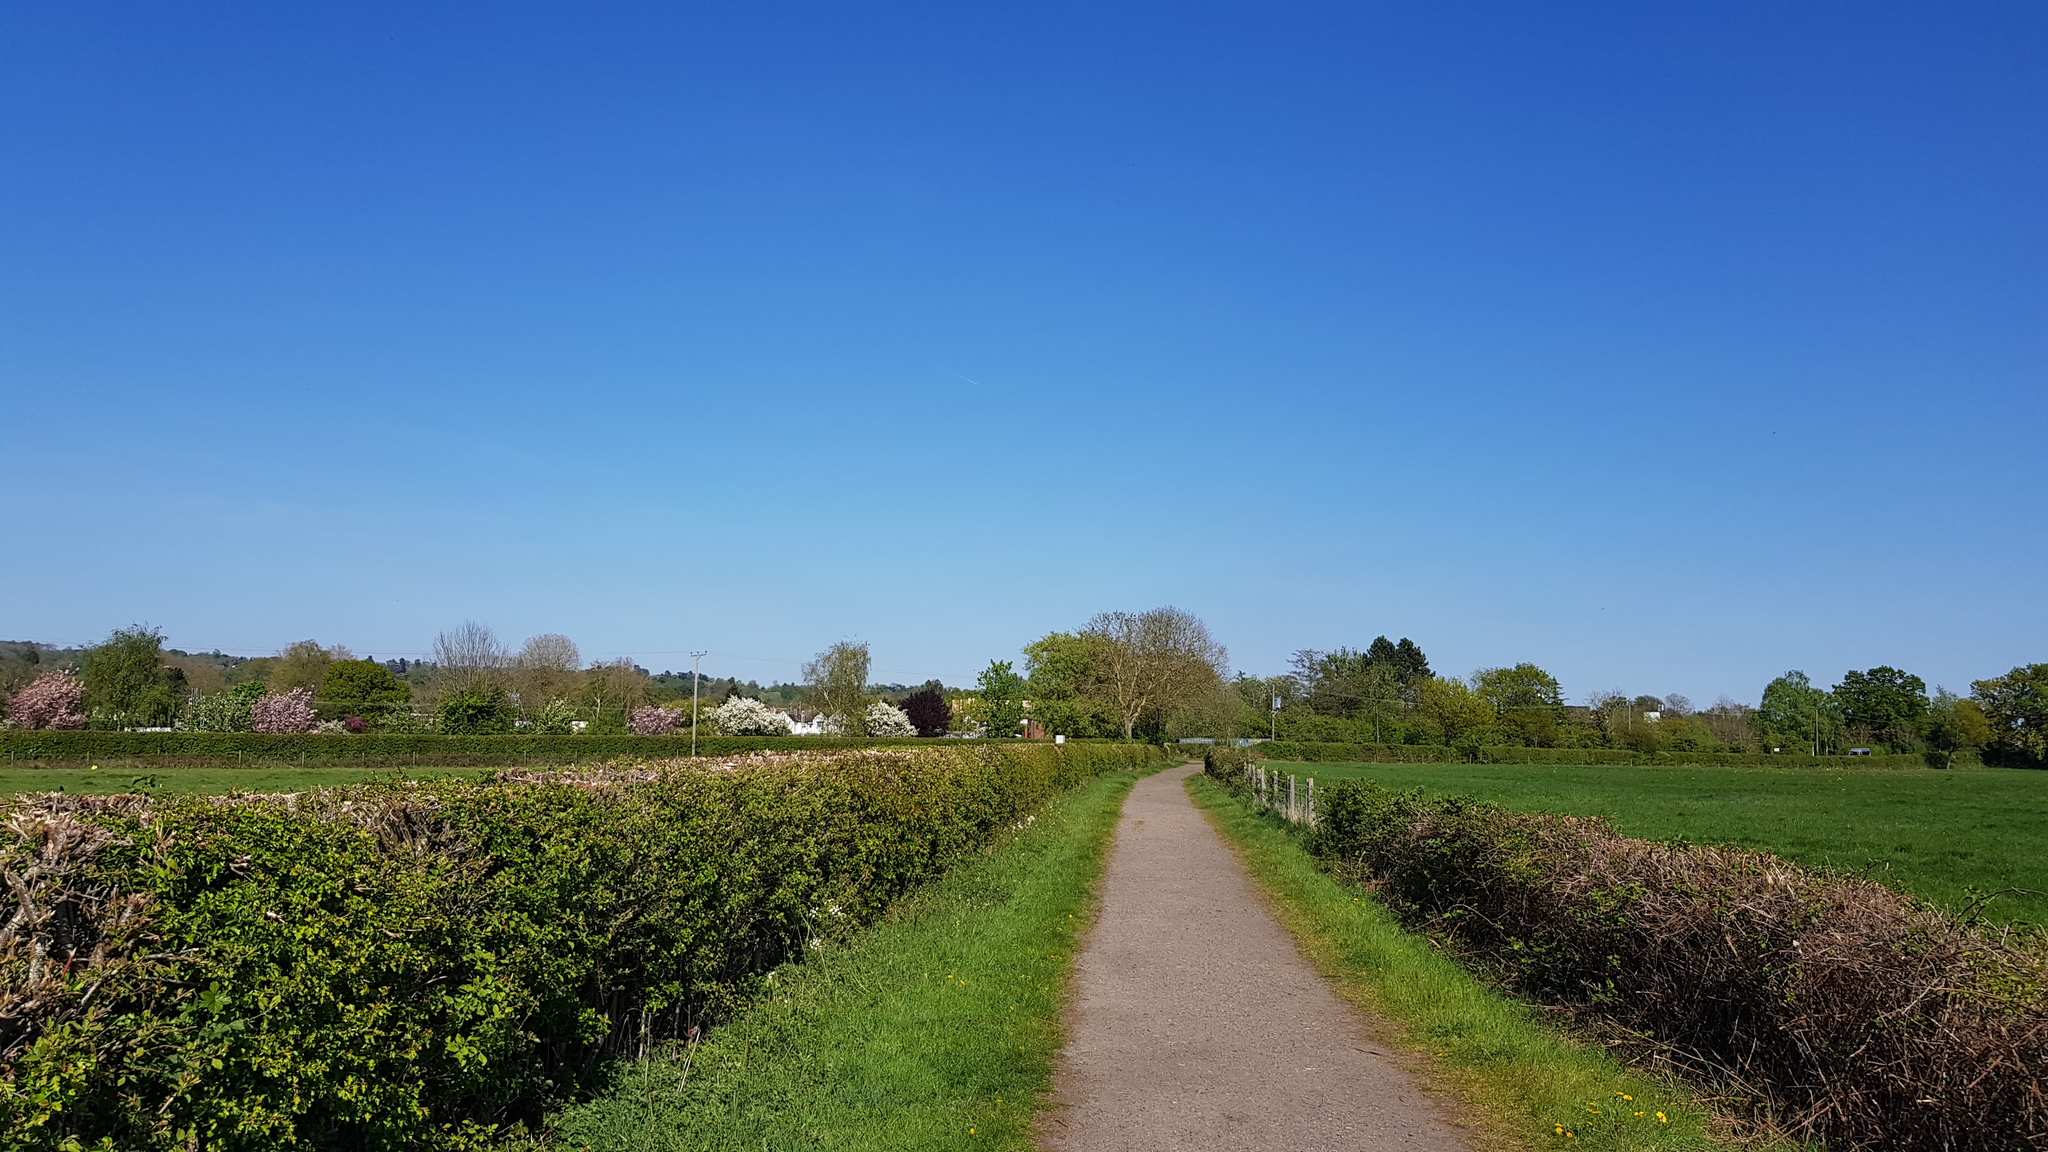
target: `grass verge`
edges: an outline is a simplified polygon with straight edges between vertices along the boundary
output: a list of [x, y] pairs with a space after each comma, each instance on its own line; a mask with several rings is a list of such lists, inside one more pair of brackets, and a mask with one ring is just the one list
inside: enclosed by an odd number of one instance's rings
[[[1190, 780], [1190, 793], [1272, 899], [1275, 913], [1311, 959], [1348, 1000], [1396, 1028], [1397, 1038], [1428, 1057], [1430, 1074], [1467, 1105], [1464, 1115], [1492, 1148], [1568, 1148], [1624, 1152], [1691, 1152], [1744, 1146], [1716, 1135], [1709, 1109], [1681, 1086], [1650, 1078], [1559, 1033], [1527, 1007], [1494, 991], [1421, 937], [1407, 931], [1378, 903], [1320, 871], [1285, 826], [1244, 806], [1199, 774]], [[1783, 1149], [1782, 1144], [1747, 1145]]]
[[1092, 782], [1055, 803], [1028, 826], [901, 903], [873, 928], [774, 974], [775, 993], [712, 1032], [694, 1051], [635, 1064], [610, 1093], [557, 1115], [550, 1126], [550, 1147], [599, 1150], [764, 1149], [1031, 1149], [1033, 1116], [1051, 1081], [1068, 973], [1104, 867], [1105, 849], [1135, 774], [1118, 772]]

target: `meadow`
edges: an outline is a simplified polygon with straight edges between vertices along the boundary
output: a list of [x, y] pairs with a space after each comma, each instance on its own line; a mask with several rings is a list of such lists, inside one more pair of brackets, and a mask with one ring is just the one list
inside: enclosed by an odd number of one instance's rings
[[1318, 779], [1368, 778], [1390, 787], [1459, 793], [1514, 809], [1604, 816], [1629, 836], [1733, 844], [1770, 851], [1805, 865], [1859, 872], [1957, 911], [1982, 900], [1981, 911], [1989, 919], [2048, 925], [2048, 819], [2048, 772], [1985, 768], [1951, 770], [1547, 765], [1543, 764], [1315, 764], [1275, 761], [1268, 767]]

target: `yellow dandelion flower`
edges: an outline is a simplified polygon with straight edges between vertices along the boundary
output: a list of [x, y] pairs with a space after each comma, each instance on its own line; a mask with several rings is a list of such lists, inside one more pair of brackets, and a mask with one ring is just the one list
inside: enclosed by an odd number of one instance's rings
[[1666, 1113], [1659, 1109], [1655, 1114], [1657, 1119], [1660, 1124], [1668, 1124], [1669, 1119]]

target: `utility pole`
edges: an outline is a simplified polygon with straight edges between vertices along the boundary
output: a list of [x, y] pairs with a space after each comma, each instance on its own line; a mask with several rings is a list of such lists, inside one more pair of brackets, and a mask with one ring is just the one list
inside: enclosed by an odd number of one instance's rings
[[692, 730], [691, 757], [695, 757], [697, 753], [697, 734], [699, 710], [699, 683], [701, 658], [707, 651], [691, 651], [693, 663], [692, 682]]

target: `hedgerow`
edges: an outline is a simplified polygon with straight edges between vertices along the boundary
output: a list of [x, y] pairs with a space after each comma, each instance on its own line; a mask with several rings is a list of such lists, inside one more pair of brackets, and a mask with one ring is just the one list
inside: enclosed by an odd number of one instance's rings
[[[393, 733], [373, 732], [343, 735], [236, 732], [157, 732], [0, 730], [0, 760], [73, 763], [96, 759], [143, 759], [233, 761], [296, 761], [397, 768], [419, 765], [488, 765], [584, 763], [626, 757], [659, 758], [689, 755], [693, 744], [688, 734], [662, 736], [614, 735]], [[735, 737], [705, 735], [697, 738], [697, 752], [715, 756], [767, 750], [838, 750], [882, 746], [932, 745], [932, 741], [818, 737]], [[963, 742], [946, 740], [944, 747]]]
[[608, 1061], [712, 1020], [812, 940], [849, 930], [1060, 791], [1096, 773], [1163, 757], [1144, 745], [1011, 745], [775, 756], [723, 765], [657, 763], [581, 771], [513, 771], [490, 783], [381, 784], [281, 796], [182, 798], [33, 796], [11, 802], [0, 835], [0, 872], [17, 903], [0, 943], [0, 1146], [28, 1149], [484, 1149], [600, 1079]]
[[[1838, 1148], [1934, 1149], [2040, 1149], [2048, 1125], [2048, 962], [2037, 945], [1956, 917], [1865, 879], [1803, 870], [1763, 852], [1626, 838], [1600, 820], [1514, 812], [1460, 798], [1393, 792], [1367, 782], [1344, 781], [1320, 791], [1308, 849], [1336, 874], [1368, 885], [1408, 924], [1437, 936], [1522, 995], [1622, 1027], [1661, 1055], [1732, 1086], [1731, 1096], [1754, 1096], [1792, 1135]], [[1211, 776], [1240, 795], [1245, 789], [1243, 766], [1218, 757]]]
[[[1458, 762], [1552, 764], [1629, 765], [1896, 768], [1928, 766], [1929, 759], [1919, 753], [1855, 757], [1780, 753], [1776, 754], [1697, 752], [1642, 753], [1623, 749], [1589, 748], [1546, 748], [1510, 745], [1488, 746], [1468, 750], [1439, 745], [1348, 744], [1276, 740], [1255, 745], [1258, 754], [1269, 759], [1306, 762], [1435, 763]], [[1975, 762], [1958, 757], [1958, 764]]]

